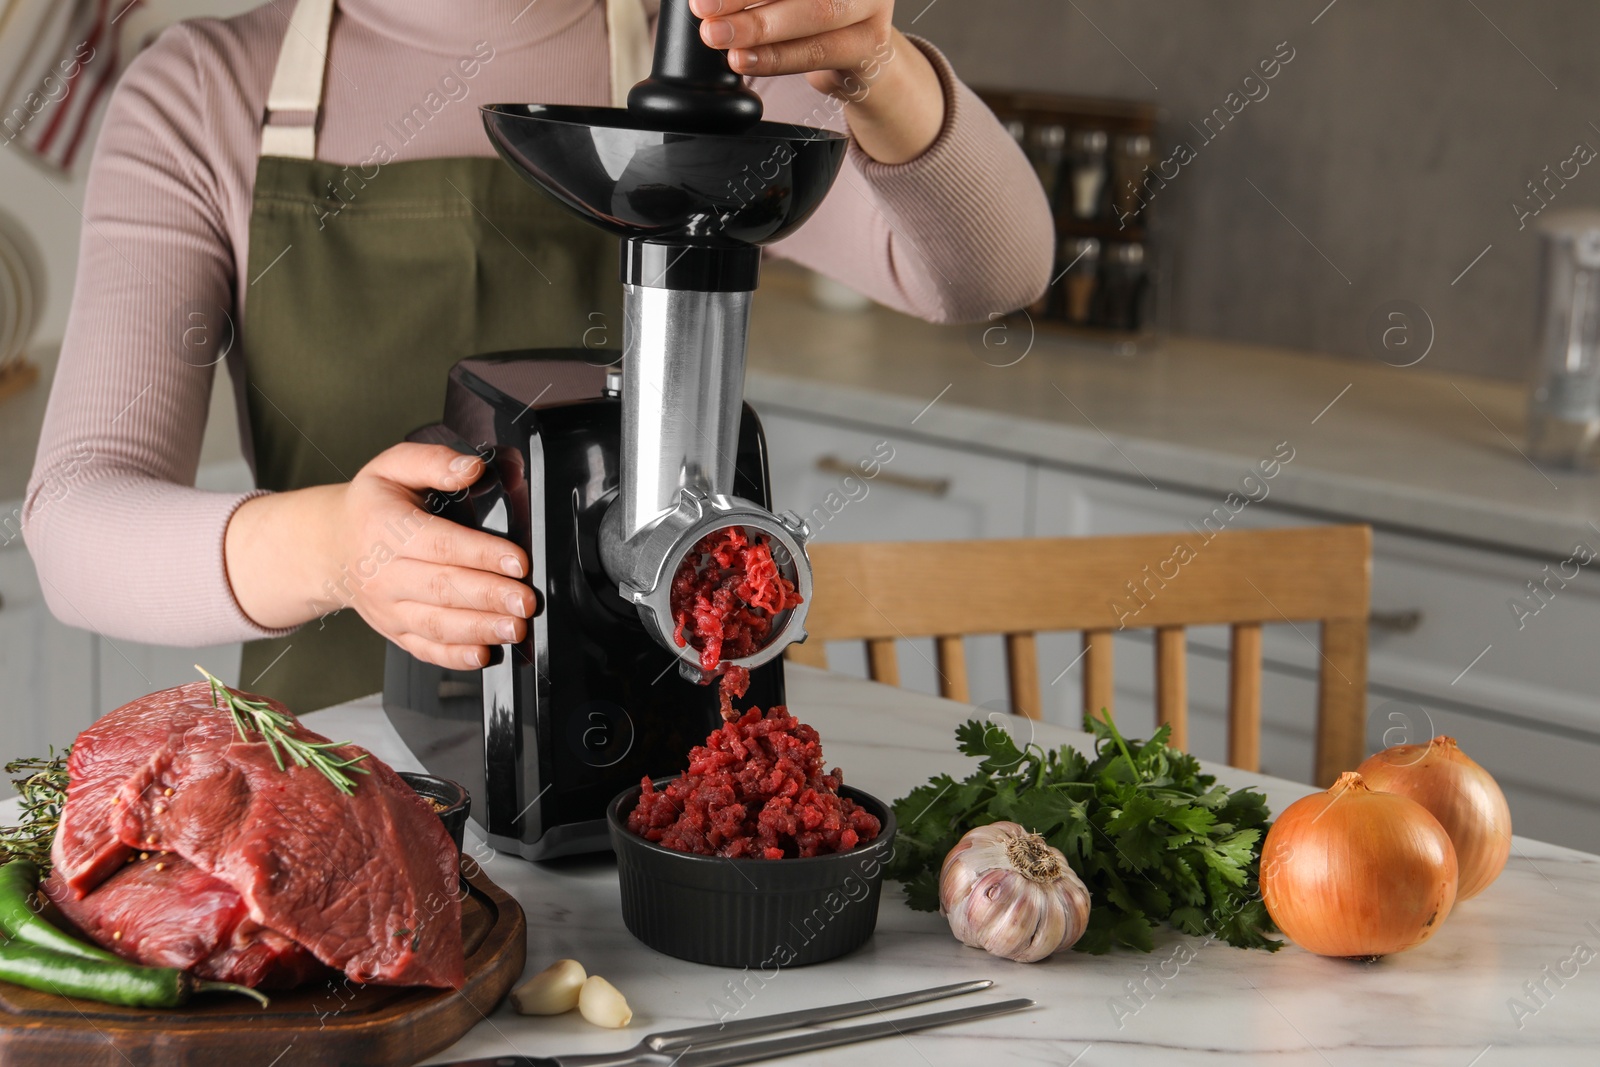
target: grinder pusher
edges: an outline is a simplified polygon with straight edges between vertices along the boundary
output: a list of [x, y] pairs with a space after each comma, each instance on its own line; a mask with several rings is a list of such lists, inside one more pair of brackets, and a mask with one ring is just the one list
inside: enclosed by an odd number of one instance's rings
[[651, 77], [632, 89], [627, 108], [498, 103], [481, 109], [488, 136], [505, 162], [579, 216], [620, 238], [624, 317], [620, 377], [585, 349], [502, 353], [462, 361], [451, 373], [444, 422], [412, 436], [491, 454], [490, 473], [461, 500], [440, 503], [443, 515], [526, 542], [541, 606], [522, 645], [504, 646], [478, 677], [430, 668], [390, 646], [384, 705], [401, 735], [432, 772], [461, 779], [476, 796], [474, 816], [495, 848], [537, 858], [608, 848], [603, 805], [639, 777], [672, 774], [717, 720], [715, 688], [695, 649], [676, 645], [670, 599], [671, 580], [706, 535], [735, 525], [770, 542], [776, 563], [804, 600], [775, 618], [769, 642], [748, 657], [726, 661], [751, 670], [750, 700], [765, 705], [783, 701], [781, 652], [804, 635], [812, 584], [802, 521], [772, 513], [760, 421], [743, 401], [747, 327], [763, 244], [781, 238], [809, 218], [836, 178], [848, 140], [833, 131], [761, 120], [761, 102], [728, 67], [724, 54], [704, 46], [686, 0], [663, 0]]

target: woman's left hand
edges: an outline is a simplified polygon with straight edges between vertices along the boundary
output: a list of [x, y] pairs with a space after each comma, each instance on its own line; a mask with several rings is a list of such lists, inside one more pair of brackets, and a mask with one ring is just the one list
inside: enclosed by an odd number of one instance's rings
[[690, 0], [691, 11], [702, 19], [701, 36], [706, 45], [727, 51], [730, 68], [740, 75], [761, 77], [803, 73], [814, 88], [844, 101], [851, 129], [862, 149], [882, 163], [901, 163], [921, 155], [935, 140], [944, 122], [943, 90], [929, 60], [893, 26], [894, 0]]

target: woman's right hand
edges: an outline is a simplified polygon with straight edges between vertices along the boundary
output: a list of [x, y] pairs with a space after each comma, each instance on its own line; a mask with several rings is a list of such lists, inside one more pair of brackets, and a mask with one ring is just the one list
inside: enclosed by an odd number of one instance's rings
[[224, 549], [230, 581], [241, 610], [268, 629], [294, 625], [352, 606], [372, 628], [420, 659], [452, 669], [473, 669], [487, 664], [489, 646], [522, 640], [537, 600], [525, 580], [530, 570], [525, 551], [508, 540], [450, 522], [424, 508], [424, 495], [429, 489], [452, 493], [467, 488], [483, 474], [483, 460], [440, 445], [401, 443], [377, 455], [347, 483], [255, 497], [239, 506], [228, 526]]

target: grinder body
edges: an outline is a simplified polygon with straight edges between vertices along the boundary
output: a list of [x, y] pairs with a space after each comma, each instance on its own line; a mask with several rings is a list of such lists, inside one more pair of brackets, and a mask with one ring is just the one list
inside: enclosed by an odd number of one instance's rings
[[[762, 121], [760, 100], [702, 39], [687, 0], [663, 0], [652, 77], [635, 87], [625, 108], [493, 103], [480, 110], [496, 152], [523, 177], [593, 224], [619, 237], [625, 313], [620, 398], [611, 395], [593, 350], [516, 353], [465, 360], [452, 371], [444, 421], [419, 438], [484, 451], [490, 470], [481, 484], [440, 506], [454, 520], [512, 538], [527, 547], [542, 605], [523, 644], [505, 647], [481, 673], [444, 673], [391, 648], [384, 703], [401, 734], [430, 770], [462, 780], [480, 801], [473, 812], [493, 846], [535, 859], [605, 847], [603, 807], [622, 788], [682, 770], [687, 752], [720, 720], [714, 674], [732, 665], [751, 671], [746, 703], [766, 708], [783, 702], [781, 653], [802, 639], [812, 589], [804, 522], [772, 513], [760, 424], [743, 400], [745, 338], [762, 245], [786, 236], [812, 215], [838, 174], [849, 141], [834, 131]], [[769, 545], [780, 575], [792, 582], [802, 599], [773, 618], [765, 646], [706, 671], [696, 650], [676, 642], [670, 587], [681, 567], [700, 564], [702, 539], [733, 525]]]
[[[451, 371], [444, 422], [416, 431], [410, 439], [475, 451], [486, 459], [487, 474], [469, 491], [429, 502], [439, 517], [507, 537], [527, 550], [540, 606], [523, 643], [500, 646], [482, 671], [453, 671], [421, 662], [393, 644], [388, 648], [384, 708], [401, 736], [432, 773], [462, 782], [473, 797], [473, 816], [495, 849], [536, 860], [609, 848], [603, 808], [614, 795], [642, 779], [681, 772], [688, 750], [720, 722], [717, 690], [680, 675], [677, 649], [667, 650], [606, 573], [600, 557], [600, 528], [621, 487], [622, 402], [605, 392], [604, 352], [578, 349], [505, 353], [463, 360]], [[770, 508], [764, 438], [755, 411], [743, 404], [733, 442], [732, 488], [741, 498]], [[754, 667], [747, 701], [764, 708], [785, 702], [781, 662]]]

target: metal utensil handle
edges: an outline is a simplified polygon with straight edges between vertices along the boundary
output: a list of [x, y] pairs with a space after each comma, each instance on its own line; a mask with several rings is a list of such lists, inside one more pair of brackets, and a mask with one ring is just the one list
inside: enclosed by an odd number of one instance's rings
[[825, 455], [816, 461], [815, 467], [819, 472], [853, 475], [862, 478], [937, 497], [947, 496], [953, 483], [949, 477], [925, 477], [880, 470], [876, 476], [866, 475], [859, 465], [852, 465], [834, 455]]
[[1386, 633], [1407, 634], [1415, 632], [1423, 621], [1423, 613], [1419, 608], [1406, 610], [1386, 611], [1375, 610], [1369, 613], [1369, 628], [1374, 631]]
[[732, 1022], [694, 1027], [648, 1035], [640, 1045], [655, 1051], [670, 1051], [695, 1045], [718, 1044], [740, 1039], [897, 1009], [987, 989], [993, 986], [992, 980], [974, 980], [884, 997], [798, 1010]]
[[1014, 999], [993, 1004], [972, 1006], [903, 1019], [880, 1021], [863, 1025], [796, 1035], [764, 1041], [682, 1053], [673, 1063], [678, 1067], [726, 1067], [887, 1037], [994, 1016], [1034, 1006], [1030, 999]]

